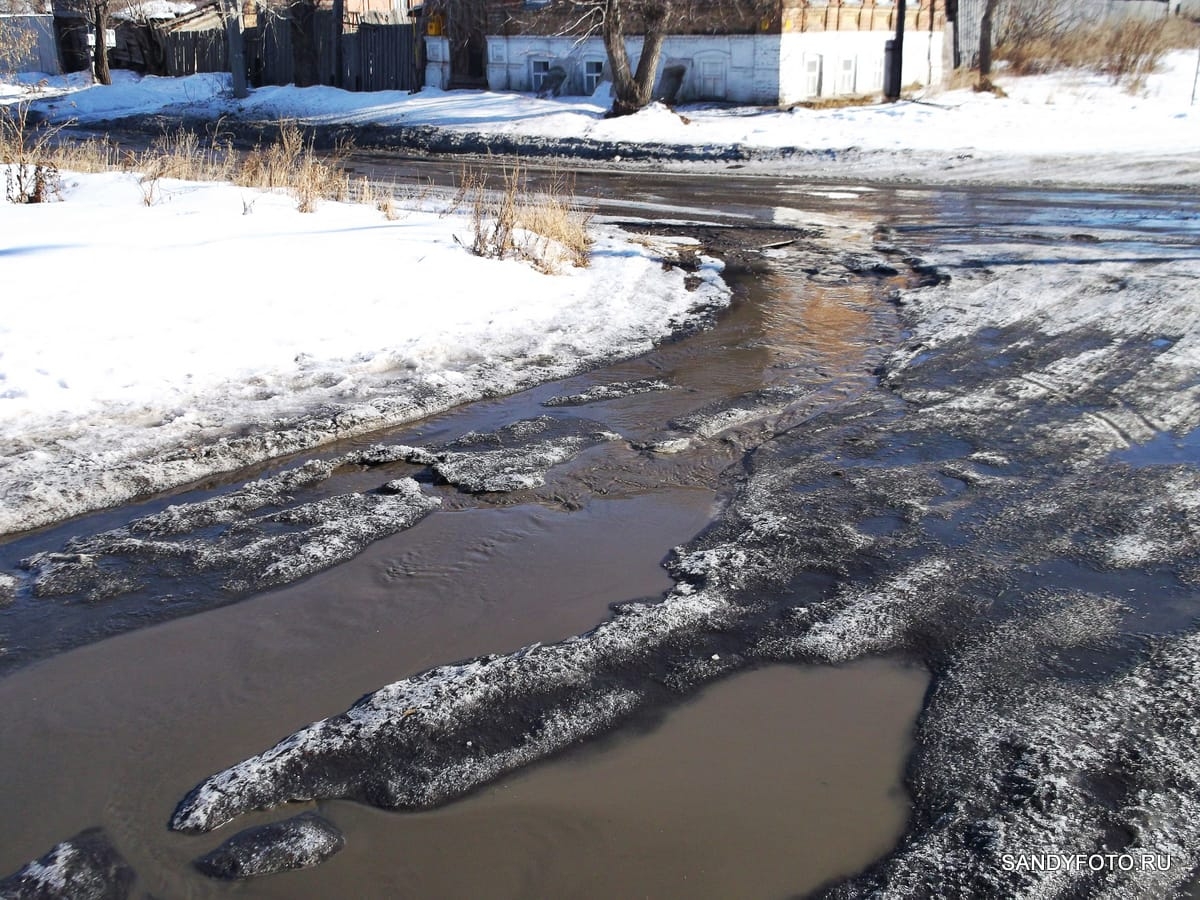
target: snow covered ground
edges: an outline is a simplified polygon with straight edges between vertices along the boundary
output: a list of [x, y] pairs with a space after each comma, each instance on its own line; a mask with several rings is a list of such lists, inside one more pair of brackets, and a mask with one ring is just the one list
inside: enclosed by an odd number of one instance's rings
[[700, 289], [687, 290], [684, 273], [613, 229], [599, 229], [591, 267], [547, 276], [521, 261], [481, 259], [469, 252], [471, 224], [465, 215], [412, 210], [391, 222], [370, 206], [325, 203], [311, 216], [297, 212], [292, 197], [224, 185], [163, 181], [154, 204], [147, 206], [136, 175], [68, 175], [61, 202], [0, 208], [0, 533], [28, 528], [263, 459], [407, 420], [491, 393], [503, 393], [649, 348], [700, 309], [727, 301], [715, 260], [703, 269]]
[[[700, 307], [725, 297], [715, 275], [697, 294], [686, 291], [682, 272], [663, 271], [648, 249], [602, 233], [592, 268], [546, 277], [519, 263], [477, 260], [453, 239], [469, 230], [464, 220], [417, 211], [394, 223], [369, 208], [328, 204], [314, 216], [297, 214], [290, 199], [219, 185], [164, 183], [157, 203], [147, 207], [135, 175], [70, 176], [63, 202], [40, 207], [0, 207], [0, 533], [31, 527], [208, 475], [414, 418], [492, 392], [508, 391], [647, 348]], [[227, 75], [157, 78], [117, 71], [113, 86], [95, 86], [79, 74], [53, 79], [27, 74], [0, 89], [0, 103], [33, 97], [44, 115], [87, 123], [155, 113], [272, 121], [285, 116], [316, 125], [417, 125], [538, 142], [573, 138], [682, 147], [700, 145], [753, 147], [773, 166], [811, 176], [1148, 185], [1200, 185], [1200, 106], [1190, 105], [1196, 54], [1176, 52], [1136, 97], [1096, 76], [1073, 73], [998, 80], [1008, 97], [953, 90], [915, 102], [834, 109], [688, 108], [683, 116], [657, 105], [630, 117], [606, 121], [602, 97], [548, 99], [488, 92], [350, 93], [326, 87], [257, 89], [242, 103], [229, 97]]]
[[624, 142], [735, 148], [762, 156], [773, 170], [802, 171], [808, 175], [1014, 182], [1052, 180], [1060, 183], [1193, 185], [1200, 183], [1200, 106], [1191, 102], [1197, 67], [1197, 51], [1178, 51], [1166, 56], [1161, 71], [1149, 77], [1142, 91], [1132, 94], [1101, 76], [1075, 71], [1029, 77], [996, 77], [1007, 97], [964, 90], [925, 93], [916, 101], [837, 109], [784, 111], [751, 107], [682, 107], [678, 114], [657, 104], [629, 118], [604, 119], [608, 103], [603, 87], [596, 98], [539, 99], [527, 94], [461, 91], [351, 93], [328, 87], [263, 87], [240, 103], [230, 98], [225, 76], [199, 75], [180, 79], [147, 77], [117, 71], [112, 87], [81, 86], [78, 80], [49, 79], [39, 108], [54, 118], [96, 122], [123, 116], [161, 113], [257, 120], [298, 119], [313, 125], [428, 126], [458, 132], [524, 140], [535, 148], [538, 141], [586, 140], [603, 146]]

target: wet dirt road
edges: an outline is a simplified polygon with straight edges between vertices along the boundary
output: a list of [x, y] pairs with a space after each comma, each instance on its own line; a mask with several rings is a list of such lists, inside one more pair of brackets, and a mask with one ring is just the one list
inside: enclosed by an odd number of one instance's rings
[[[365, 693], [438, 664], [569, 638], [595, 626], [613, 603], [659, 596], [674, 584], [661, 566], [671, 547], [688, 542], [726, 509], [748, 455], [817, 414], [877, 395], [876, 369], [905, 334], [888, 294], [921, 273], [866, 271], [846, 254], [870, 253], [878, 224], [896, 243], [996, 245], [998, 259], [1015, 238], [1056, 248], [1121, 231], [1122, 252], [1194, 253], [1199, 212], [1177, 198], [921, 191], [621, 177], [578, 187], [614, 219], [683, 219], [714, 248], [730, 251], [736, 303], [708, 330], [684, 337], [644, 357], [507, 398], [483, 402], [372, 439], [395, 444], [433, 444], [544, 415], [588, 417], [624, 438], [586, 450], [546, 473], [546, 485], [531, 491], [466, 496], [447, 485], [422, 484], [443, 501], [442, 509], [336, 568], [230, 605], [199, 590], [183, 618], [161, 597], [179, 590], [154, 581], [148, 591], [95, 602], [22, 596], [0, 616], [10, 671], [0, 682], [0, 755], [6, 774], [0, 793], [0, 871], [11, 871], [82, 828], [100, 825], [154, 896], [655, 896], [789, 896], [853, 874], [890, 850], [912, 815], [901, 782], [929, 677], [913, 664], [875, 660], [838, 667], [758, 665], [633, 718], [623, 729], [517, 773], [437, 811], [397, 814], [339, 800], [312, 803], [347, 833], [347, 850], [317, 869], [228, 886], [201, 877], [187, 864], [227, 835], [180, 835], [165, 828], [175, 804], [200, 778], [261, 750], [306, 722], [336, 713]], [[4, 568], [74, 535], [100, 531], [166, 506], [165, 498], [83, 519], [0, 545]], [[664, 378], [673, 388], [563, 409], [541, 406], [549, 398], [649, 378]], [[382, 472], [345, 466], [317, 490], [322, 494], [368, 489], [413, 470], [396, 462]], [[676, 453], [646, 453], [640, 446], [683, 436], [689, 446]], [[235, 481], [171, 497], [170, 502], [198, 501], [236, 486]], [[277, 811], [247, 816], [237, 826], [280, 818]], [[885, 516], [868, 527], [892, 530]]]

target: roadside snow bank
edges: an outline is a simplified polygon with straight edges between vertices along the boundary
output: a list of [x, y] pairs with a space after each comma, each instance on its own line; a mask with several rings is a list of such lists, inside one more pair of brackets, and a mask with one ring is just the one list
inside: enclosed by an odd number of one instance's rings
[[[590, 158], [681, 158], [753, 161], [818, 177], [1020, 182], [1050, 179], [1061, 183], [1186, 185], [1200, 183], [1200, 165], [1194, 151], [1200, 140], [1200, 108], [1191, 103], [1197, 55], [1192, 50], [1171, 52], [1135, 95], [1101, 75], [1075, 70], [1031, 77], [996, 75], [1005, 97], [970, 90], [926, 91], [917, 101], [828, 109], [736, 107], [705, 105], [679, 107], [680, 116], [658, 103], [618, 120], [603, 118], [609, 105], [603, 97], [540, 98], [511, 92], [422, 90], [355, 93], [328, 87], [261, 87], [240, 102], [230, 98], [226, 75], [198, 75], [174, 80], [115, 73], [112, 86], [93, 86], [38, 103], [38, 110], [57, 120], [74, 119], [82, 123], [161, 112], [170, 117], [221, 118], [258, 122], [293, 119], [314, 127], [364, 127], [362, 146], [382, 137], [385, 145], [421, 147], [420, 131], [465, 138], [475, 135], [491, 153], [489, 139], [509, 152], [579, 155]], [[453, 149], [484, 151], [467, 143]]]
[[370, 207], [326, 203], [315, 215], [299, 215], [291, 198], [226, 185], [162, 182], [159, 201], [148, 207], [134, 175], [68, 176], [62, 204], [0, 207], [0, 232], [10, 236], [0, 257], [0, 282], [6, 286], [0, 327], [0, 533], [30, 528], [280, 454], [407, 421], [478, 397], [508, 392], [641, 351], [728, 298], [716, 261], [706, 261], [700, 288], [688, 291], [684, 275], [613, 229], [598, 230], [591, 267], [548, 277], [517, 261], [481, 260], [464, 249], [471, 223], [461, 216], [415, 211], [391, 223]]

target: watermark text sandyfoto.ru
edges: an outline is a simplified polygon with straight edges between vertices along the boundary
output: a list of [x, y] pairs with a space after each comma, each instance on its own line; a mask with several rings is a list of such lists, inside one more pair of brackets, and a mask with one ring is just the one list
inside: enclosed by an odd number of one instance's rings
[[1026, 872], [1081, 871], [1168, 871], [1172, 865], [1172, 859], [1170, 854], [1140, 851], [1136, 852], [1079, 853], [1075, 854], [1045, 853], [1002, 854], [1001, 867], [1005, 872], [1022, 871]]

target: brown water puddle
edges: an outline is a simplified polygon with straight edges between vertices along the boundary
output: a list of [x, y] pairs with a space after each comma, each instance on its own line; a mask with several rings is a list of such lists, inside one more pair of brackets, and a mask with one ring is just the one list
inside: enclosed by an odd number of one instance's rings
[[[0, 679], [0, 809], [0, 873], [8, 873], [83, 828], [101, 825], [140, 875], [146, 892], [159, 897], [676, 897], [785, 896], [859, 869], [886, 851], [900, 835], [908, 811], [900, 780], [927, 680], [924, 674], [881, 661], [843, 669], [772, 668], [736, 676], [671, 711], [650, 731], [629, 729], [543, 765], [534, 766], [443, 810], [415, 815], [392, 814], [340, 801], [324, 807], [349, 838], [346, 850], [318, 869], [229, 886], [201, 878], [188, 865], [235, 830], [197, 837], [170, 833], [165, 824], [176, 802], [205, 775], [258, 752], [310, 721], [342, 711], [363, 694], [430, 666], [582, 633], [604, 618], [610, 603], [657, 596], [672, 585], [661, 566], [666, 551], [697, 534], [713, 517], [718, 473], [743, 453], [739, 441], [717, 439], [676, 456], [651, 459], [620, 443], [602, 446], [554, 472], [537, 497], [459, 498], [439, 487], [447, 508], [343, 565], [281, 590], [62, 653]], [[743, 280], [744, 295], [718, 326], [626, 363], [414, 424], [393, 439], [432, 442], [542, 413], [541, 400], [601, 383], [662, 374], [678, 389], [573, 410], [638, 440], [659, 433], [670, 418], [766, 385], [811, 382], [815, 405], [864, 390], [893, 318], [868, 285], [817, 286], [788, 273]], [[380, 473], [346, 473], [330, 481], [329, 491], [375, 486]], [[279, 812], [240, 819], [237, 828], [282, 817]]]
[[[326, 809], [348, 836], [347, 850], [320, 869], [226, 887], [191, 872], [189, 862], [233, 831], [191, 838], [166, 831], [173, 803], [212, 768], [261, 750], [299, 725], [342, 709], [364, 692], [433, 664], [579, 633], [603, 617], [608, 603], [658, 593], [668, 586], [659, 549], [689, 538], [709, 520], [713, 495], [709, 491], [676, 489], [630, 499], [598, 500], [573, 514], [532, 506], [458, 512], [432, 517], [405, 534], [377, 544], [350, 565], [237, 605], [114, 638], [44, 661], [0, 680], [0, 756], [6, 769], [0, 792], [0, 871], [10, 871], [86, 826], [102, 825], [156, 897], [495, 896], [779, 896], [854, 870], [885, 851], [901, 830], [907, 809], [899, 781], [926, 677], [882, 662], [840, 670], [775, 668], [739, 676], [672, 712], [651, 732], [616, 736], [515, 776], [444, 810], [418, 815], [394, 815], [343, 802]], [[279, 813], [242, 819], [238, 827], [278, 817]]]
[[327, 804], [324, 811], [352, 834], [369, 832], [370, 840], [354, 841], [324, 869], [255, 886], [255, 896], [278, 898], [294, 896], [557, 898], [677, 898], [784, 897], [856, 871], [890, 849], [909, 810], [900, 783], [903, 759], [927, 680], [923, 673], [878, 661], [843, 669], [774, 668], [747, 673], [710, 688], [645, 734], [623, 734], [522, 772], [470, 798], [433, 813], [399, 816], [345, 803]]

